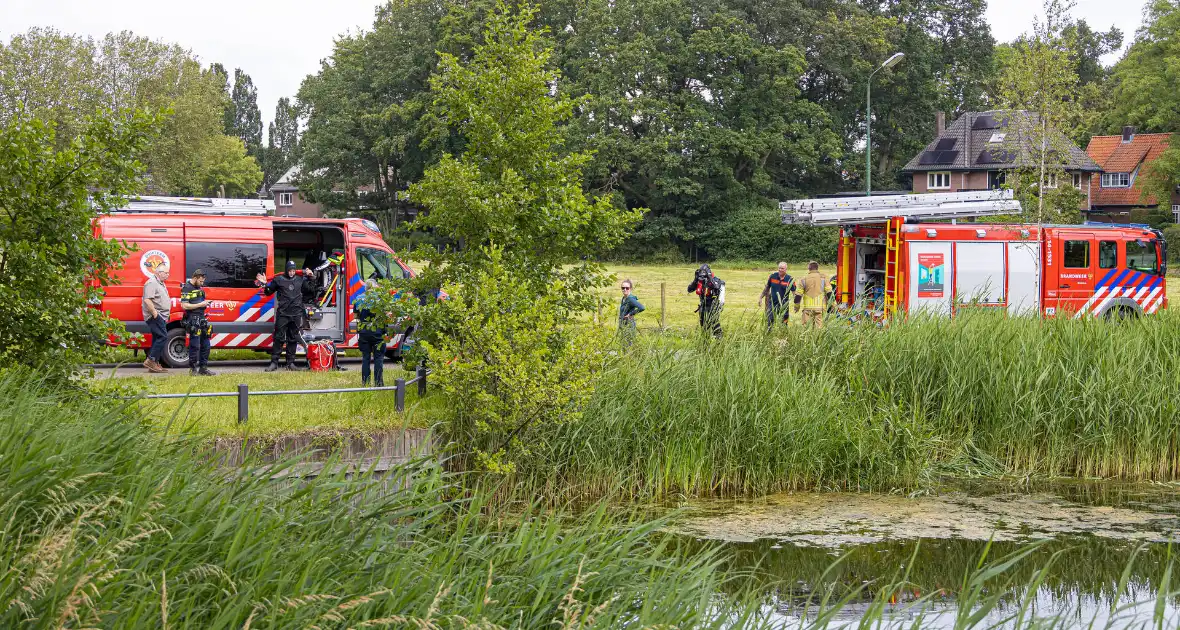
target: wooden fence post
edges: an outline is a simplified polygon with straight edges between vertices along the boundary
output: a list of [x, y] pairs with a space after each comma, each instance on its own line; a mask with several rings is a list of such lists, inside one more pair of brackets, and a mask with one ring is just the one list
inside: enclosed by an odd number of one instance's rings
[[661, 301], [660, 329], [662, 331], [667, 329], [666, 293], [666, 282], [661, 282], [661, 293], [660, 297]]
[[427, 392], [427, 385], [426, 381], [427, 375], [427, 369], [423, 366], [419, 366], [417, 370], [417, 378], [418, 394], [419, 398], [425, 397]]
[[404, 378], [399, 378], [395, 380], [395, 408], [398, 413], [404, 412], [405, 408], [405, 404], [406, 382]]

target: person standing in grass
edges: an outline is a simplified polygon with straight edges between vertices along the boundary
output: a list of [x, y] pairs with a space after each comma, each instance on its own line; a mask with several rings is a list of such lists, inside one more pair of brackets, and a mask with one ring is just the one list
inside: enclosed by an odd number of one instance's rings
[[165, 265], [160, 265], [154, 269], [144, 285], [142, 301], [142, 315], [152, 338], [147, 358], [143, 364], [149, 372], [158, 373], [168, 371], [161, 365], [167, 342], [167, 324], [170, 312], [171, 301], [165, 284], [169, 276], [169, 268]]
[[687, 291], [691, 293], [696, 292], [699, 300], [697, 312], [699, 316], [699, 324], [702, 330], [710, 332], [716, 338], [720, 338], [722, 334], [720, 316], [724, 303], [724, 281], [716, 277], [707, 264], [702, 264], [695, 274], [693, 282], [689, 285]]
[[818, 328], [822, 328], [826, 297], [830, 289], [829, 280], [819, 272], [817, 262], [813, 261], [808, 264], [808, 274], [798, 282], [798, 295], [796, 299], [796, 309], [800, 309], [800, 302], [802, 307], [802, 325], [807, 326], [813, 324]]
[[777, 272], [770, 275], [758, 301], [759, 307], [766, 301], [767, 329], [772, 330], [777, 321], [785, 325], [789, 323], [790, 310], [789, 306], [788, 295], [797, 291], [794, 280], [787, 272], [787, 266], [786, 262], [779, 262]]
[[619, 330], [624, 346], [629, 346], [637, 335], [636, 328], [635, 316], [646, 309], [638, 300], [633, 293], [633, 282], [629, 279], [625, 279], [621, 285], [622, 297], [619, 309]]
[[357, 317], [359, 336], [358, 344], [362, 357], [361, 374], [362, 386], [368, 386], [370, 382], [370, 368], [372, 367], [373, 382], [376, 387], [383, 387], [383, 367], [386, 349], [385, 336], [385, 330], [377, 324], [375, 314], [371, 308], [372, 297], [377, 286], [376, 280], [370, 279], [365, 282], [365, 293], [354, 304], [354, 311]]

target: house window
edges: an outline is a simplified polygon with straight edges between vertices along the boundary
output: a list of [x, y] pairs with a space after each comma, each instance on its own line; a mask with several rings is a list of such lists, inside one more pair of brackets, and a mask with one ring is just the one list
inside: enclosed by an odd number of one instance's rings
[[1080, 190], [1082, 187], [1082, 173], [1072, 173], [1072, 181], [1073, 187]]
[[932, 190], [937, 189], [949, 189], [951, 186], [951, 176], [949, 172], [932, 172], [928, 174], [928, 189]]
[[1006, 180], [1006, 173], [1003, 171], [988, 171], [988, 188], [991, 190], [998, 190], [1004, 188]]
[[1180, 205], [1172, 205], [1172, 211], [1174, 218], [1174, 223], [1180, 223]]
[[1003, 143], [1006, 137], [1006, 133], [993, 133], [989, 139], [989, 143]]
[[288, 207], [293, 205], [293, 193], [288, 192], [286, 193], [280, 193], [279, 196], [278, 205], [284, 207]]
[[1101, 186], [1104, 188], [1123, 188], [1130, 187], [1130, 173], [1102, 173]]
[[1051, 173], [1046, 175], [1045, 182], [1045, 189], [1056, 189], [1058, 186], [1057, 173]]

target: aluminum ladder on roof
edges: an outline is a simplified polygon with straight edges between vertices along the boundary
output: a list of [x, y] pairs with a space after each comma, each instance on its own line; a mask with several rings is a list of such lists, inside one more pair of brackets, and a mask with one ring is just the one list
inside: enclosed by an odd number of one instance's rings
[[267, 216], [274, 207], [273, 201], [252, 199], [206, 198], [150, 196], [140, 196], [130, 198], [113, 212], [118, 213], [179, 214], [200, 214], [226, 216]]
[[895, 217], [925, 220], [942, 220], [1021, 213], [1021, 204], [1014, 199], [1011, 189], [963, 192], [880, 196], [876, 197], [849, 197], [797, 200], [779, 202], [783, 223], [819, 226], [853, 225], [864, 223], [884, 223]]

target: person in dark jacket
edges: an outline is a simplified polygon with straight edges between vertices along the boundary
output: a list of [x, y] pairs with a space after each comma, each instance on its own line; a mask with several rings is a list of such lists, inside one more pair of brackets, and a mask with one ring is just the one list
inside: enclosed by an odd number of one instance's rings
[[692, 293], [697, 293], [699, 300], [697, 311], [699, 315], [699, 324], [702, 329], [710, 332], [716, 337], [720, 337], [722, 333], [720, 321], [720, 315], [723, 303], [724, 283], [714, 275], [707, 264], [702, 264], [695, 274], [694, 280], [688, 287], [687, 292]]
[[619, 331], [625, 346], [630, 344], [634, 339], [636, 334], [635, 316], [646, 309], [633, 294], [633, 282], [628, 278], [621, 283], [622, 298], [619, 308], [618, 319]]
[[376, 280], [368, 279], [365, 284], [366, 291], [354, 304], [354, 311], [357, 317], [359, 336], [358, 344], [362, 357], [361, 374], [362, 386], [368, 386], [370, 381], [370, 363], [372, 363], [372, 373], [374, 385], [378, 387], [383, 387], [383, 365], [386, 351], [385, 330], [377, 325], [375, 315], [371, 309], [371, 297], [377, 286]]
[[183, 323], [188, 335], [189, 361], [190, 375], [212, 376], [216, 374], [207, 368], [210, 352], [212, 328], [206, 315], [206, 309], [209, 304], [203, 286], [206, 278], [202, 269], [198, 268], [192, 274], [192, 278], [181, 287], [181, 300], [180, 304], [184, 311]]
[[295, 262], [288, 260], [284, 274], [276, 276], [268, 282], [261, 273], [256, 278], [256, 284], [261, 285], [266, 296], [277, 294], [275, 326], [271, 352], [271, 362], [265, 371], [272, 372], [279, 369], [279, 357], [285, 345], [286, 351], [286, 370], [297, 371], [294, 359], [297, 344], [301, 336], [301, 324], [306, 314], [304, 308], [304, 299], [312, 287], [310, 270], [304, 270], [304, 276], [297, 275]]
[[789, 324], [790, 304], [788, 298], [789, 294], [796, 292], [796, 288], [794, 280], [787, 271], [787, 266], [786, 262], [779, 262], [777, 272], [771, 274], [759, 298], [759, 306], [766, 302], [766, 313], [768, 330], [772, 330], [776, 323], [781, 321], [783, 325]]

